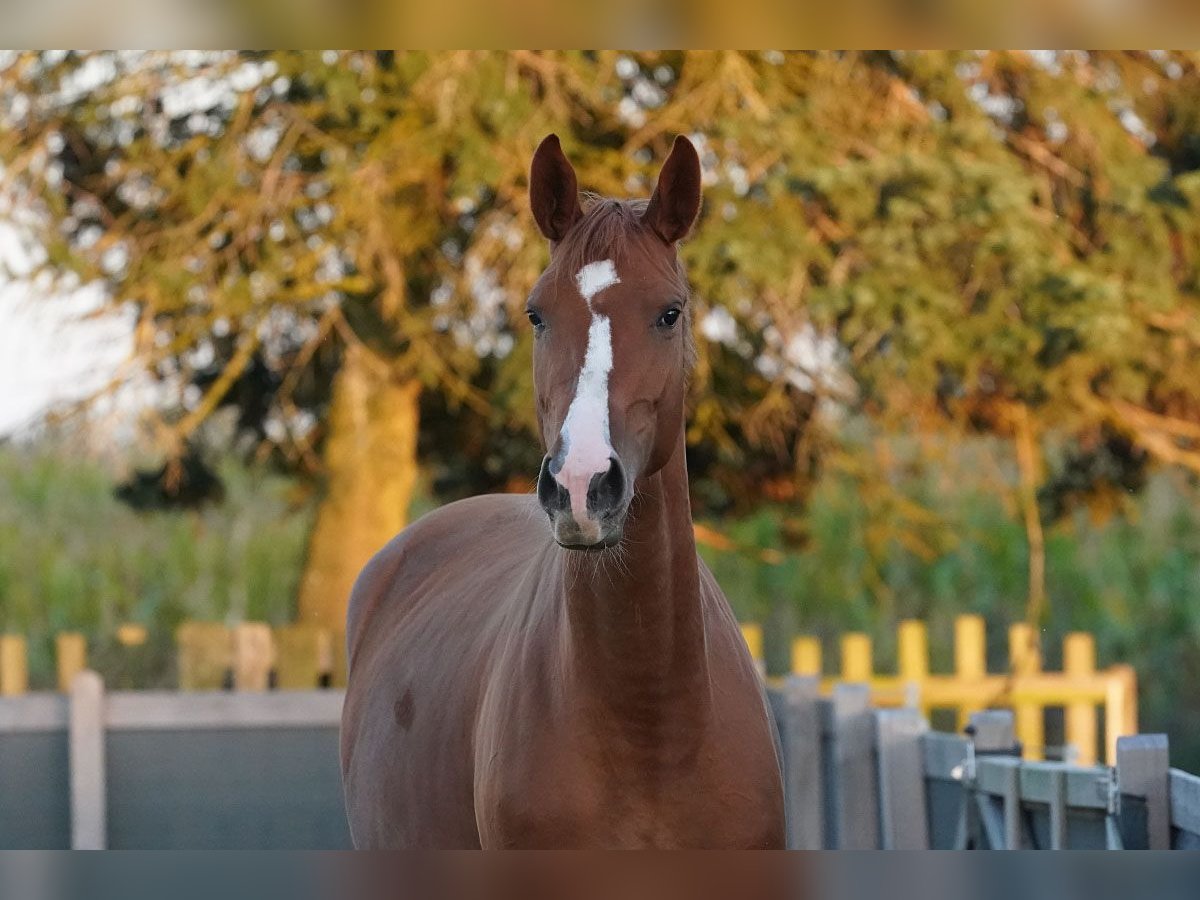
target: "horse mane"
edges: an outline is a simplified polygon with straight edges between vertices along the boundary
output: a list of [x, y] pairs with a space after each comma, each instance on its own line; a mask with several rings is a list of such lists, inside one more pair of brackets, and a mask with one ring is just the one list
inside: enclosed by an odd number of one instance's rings
[[[642, 233], [648, 228], [640, 221], [650, 201], [644, 199], [624, 200], [610, 198], [584, 191], [581, 195], [583, 217], [573, 225], [555, 250], [555, 267], [563, 267], [567, 272], [575, 273], [591, 262], [603, 259], [614, 259], [621, 255], [630, 236]], [[674, 253], [672, 265], [664, 269], [664, 273], [671, 282], [680, 300], [685, 301], [691, 296], [686, 271], [678, 255]], [[684, 303], [684, 320], [687, 348], [687, 364], [690, 371], [696, 356], [692, 325], [691, 303]]]
[[582, 216], [570, 229], [558, 246], [556, 255], [570, 272], [574, 272], [591, 262], [607, 258], [612, 259], [621, 254], [631, 233], [635, 233], [642, 228], [640, 219], [647, 206], [647, 200], [618, 200], [591, 193], [582, 193], [581, 198]]

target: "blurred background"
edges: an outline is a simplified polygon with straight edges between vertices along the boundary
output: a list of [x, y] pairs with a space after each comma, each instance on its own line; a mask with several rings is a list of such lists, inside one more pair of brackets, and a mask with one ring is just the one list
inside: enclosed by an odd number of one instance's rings
[[408, 521], [434, 506], [484, 491], [531, 491], [541, 456], [532, 410], [527, 292], [548, 258], [525, 204], [528, 161], [540, 138], [558, 132], [586, 190], [644, 197], [675, 133], [688, 134], [702, 151], [705, 211], [683, 253], [690, 271], [699, 359], [691, 384], [688, 450], [699, 545], [742, 620], [764, 622], [767, 668], [786, 671], [793, 634], [870, 633], [879, 669], [895, 667], [897, 622], [924, 620], [934, 669], [950, 669], [954, 617], [975, 612], [987, 621], [990, 670], [1006, 670], [1005, 628], [1026, 621], [1038, 631], [1051, 669], [1067, 631], [1093, 632], [1101, 664], [1131, 663], [1139, 674], [1141, 730], [1169, 733], [1174, 765], [1200, 770], [1200, 763], [1200, 370], [1200, 54], [1181, 52], [282, 52], [4, 53], [0, 66], [0, 631], [27, 638], [30, 685], [54, 685], [56, 633], [83, 632], [91, 664], [114, 688], [176, 685], [175, 629], [186, 621], [340, 627], [350, 586], [362, 563]]

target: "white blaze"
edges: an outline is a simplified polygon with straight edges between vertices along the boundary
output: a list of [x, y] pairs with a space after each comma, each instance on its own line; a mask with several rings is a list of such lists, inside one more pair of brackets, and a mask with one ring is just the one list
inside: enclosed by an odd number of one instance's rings
[[555, 477], [570, 494], [573, 517], [579, 525], [589, 522], [586, 509], [587, 490], [595, 474], [607, 471], [612, 453], [609, 422], [608, 383], [613, 361], [610, 319], [592, 310], [592, 300], [602, 290], [620, 282], [612, 261], [604, 260], [586, 265], [577, 274], [576, 279], [579, 290], [591, 314], [585, 359], [577, 380], [576, 391], [561, 430], [561, 437], [566, 453], [562, 468]]
[[597, 293], [606, 288], [620, 282], [613, 263], [611, 259], [587, 264], [577, 273], [576, 280], [581, 294], [590, 309], [592, 300]]

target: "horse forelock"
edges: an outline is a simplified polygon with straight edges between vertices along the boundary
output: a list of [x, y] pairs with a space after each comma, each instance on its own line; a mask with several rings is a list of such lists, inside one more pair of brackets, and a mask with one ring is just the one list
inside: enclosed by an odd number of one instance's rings
[[[555, 247], [551, 267], [545, 275], [560, 274], [573, 282], [577, 274], [590, 264], [604, 260], [618, 261], [623, 259], [632, 240], [660, 241], [641, 220], [648, 205], [648, 200], [619, 200], [584, 192], [582, 216]], [[686, 300], [690, 294], [685, 267], [676, 252], [662, 255], [663, 262], [655, 267], [671, 284], [672, 290], [680, 300]], [[690, 371], [695, 359], [695, 347], [691, 324], [691, 303], [685, 303], [684, 314], [687, 366]]]

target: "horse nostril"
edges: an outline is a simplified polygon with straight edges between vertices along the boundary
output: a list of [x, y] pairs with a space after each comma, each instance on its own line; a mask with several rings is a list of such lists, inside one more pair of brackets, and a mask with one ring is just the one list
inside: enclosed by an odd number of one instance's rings
[[608, 470], [603, 473], [597, 473], [592, 479], [588, 489], [587, 506], [589, 513], [596, 516], [612, 510], [619, 506], [624, 497], [626, 484], [623, 469], [617, 457], [611, 457]]
[[537, 496], [544, 510], [548, 513], [558, 510], [566, 509], [569, 504], [569, 498], [566, 490], [562, 488], [551, 472], [551, 458], [547, 455], [543, 460], [540, 470], [537, 485]]

